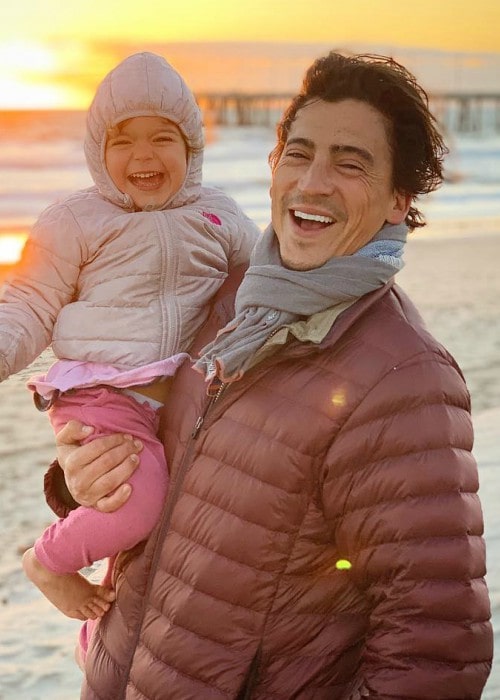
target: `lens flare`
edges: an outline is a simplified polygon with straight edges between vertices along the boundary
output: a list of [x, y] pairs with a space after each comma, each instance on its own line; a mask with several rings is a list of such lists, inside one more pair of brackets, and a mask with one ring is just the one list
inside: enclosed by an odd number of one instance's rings
[[336, 562], [335, 566], [337, 570], [348, 570], [352, 568], [352, 565], [350, 561], [346, 559], [340, 559]]

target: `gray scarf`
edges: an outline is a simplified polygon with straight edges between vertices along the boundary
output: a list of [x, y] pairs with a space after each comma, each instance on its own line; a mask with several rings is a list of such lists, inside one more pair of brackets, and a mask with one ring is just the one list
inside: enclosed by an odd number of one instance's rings
[[273, 333], [283, 326], [340, 304], [352, 303], [364, 295], [381, 287], [403, 267], [402, 254], [407, 234], [407, 228], [405, 224], [395, 225], [386, 224], [368, 244], [352, 255], [332, 258], [320, 267], [306, 271], [291, 270], [282, 266], [277, 238], [270, 225], [260, 237], [252, 253], [250, 265], [236, 295], [235, 306], [235, 316], [200, 353], [200, 358], [195, 364], [195, 368], [204, 373], [208, 382], [215, 376], [225, 382], [239, 379], [250, 364], [255, 353]]

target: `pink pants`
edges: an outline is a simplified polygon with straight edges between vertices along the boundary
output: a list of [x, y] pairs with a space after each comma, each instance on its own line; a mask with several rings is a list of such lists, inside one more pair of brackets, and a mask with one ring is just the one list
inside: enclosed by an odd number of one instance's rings
[[47, 569], [57, 574], [74, 573], [94, 562], [131, 548], [148, 537], [160, 516], [168, 487], [168, 475], [163, 446], [156, 436], [158, 425], [158, 412], [148, 404], [141, 404], [131, 397], [106, 387], [86, 388], [60, 395], [48, 413], [55, 433], [70, 420], [75, 419], [95, 429], [87, 442], [99, 437], [115, 433], [126, 433], [140, 439], [144, 447], [140, 454], [140, 464], [129, 480], [133, 492], [127, 502], [115, 512], [103, 513], [91, 508], [80, 506], [67, 516], [48, 527], [34, 545], [37, 558]]
[[131, 548], [148, 537], [159, 518], [167, 491], [168, 477], [163, 446], [156, 434], [158, 423], [157, 412], [147, 404], [140, 404], [131, 397], [104, 387], [78, 390], [74, 392], [61, 395], [50, 410], [49, 417], [56, 433], [72, 418], [95, 428], [88, 442], [98, 437], [115, 433], [128, 433], [140, 439], [144, 446], [140, 454], [140, 465], [129, 480], [132, 490], [129, 500], [115, 512], [103, 513], [95, 509], [81, 506], [46, 529], [35, 545], [36, 556], [46, 568], [58, 574], [73, 573], [94, 562]]

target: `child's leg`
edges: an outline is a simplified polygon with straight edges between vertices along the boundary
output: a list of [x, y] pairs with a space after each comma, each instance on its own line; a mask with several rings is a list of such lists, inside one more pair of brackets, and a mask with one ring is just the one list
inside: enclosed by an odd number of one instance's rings
[[105, 557], [130, 548], [147, 537], [158, 520], [165, 497], [168, 479], [162, 443], [155, 436], [157, 415], [149, 405], [141, 405], [128, 396], [101, 387], [96, 389], [82, 390], [60, 397], [51, 411], [51, 420], [56, 431], [71, 418], [96, 427], [92, 438], [115, 432], [127, 432], [139, 438], [144, 446], [140, 456], [140, 465], [130, 480], [132, 491], [131, 497], [119, 510], [112, 513], [102, 513], [92, 508], [80, 507], [70, 513], [67, 518], [58, 521], [49, 527], [35, 544], [34, 551], [26, 553], [24, 565], [28, 575], [54, 605], [70, 616], [80, 618], [102, 616], [109, 606], [109, 590], [90, 583], [77, 573], [79, 569]]

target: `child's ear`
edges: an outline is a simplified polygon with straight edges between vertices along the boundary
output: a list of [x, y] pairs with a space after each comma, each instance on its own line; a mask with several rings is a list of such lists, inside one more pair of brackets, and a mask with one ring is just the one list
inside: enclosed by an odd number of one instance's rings
[[412, 199], [410, 195], [398, 191], [394, 191], [393, 200], [387, 213], [386, 220], [392, 224], [399, 224], [404, 221], [410, 208]]

